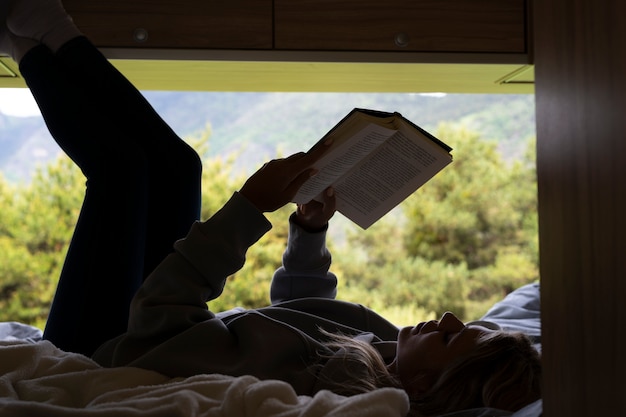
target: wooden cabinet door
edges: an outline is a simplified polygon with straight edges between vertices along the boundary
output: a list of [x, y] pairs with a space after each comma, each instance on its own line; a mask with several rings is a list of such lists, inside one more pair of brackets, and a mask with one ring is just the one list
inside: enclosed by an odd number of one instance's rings
[[329, 50], [453, 52], [526, 53], [526, 0], [275, 0], [275, 48], [283, 50]]
[[231, 49], [272, 49], [272, 0], [230, 0], [226, 1], [208, 0], [201, 1], [195, 0], [63, 0], [64, 6], [79, 27], [99, 47], [189, 48], [200, 49], [226, 48]]

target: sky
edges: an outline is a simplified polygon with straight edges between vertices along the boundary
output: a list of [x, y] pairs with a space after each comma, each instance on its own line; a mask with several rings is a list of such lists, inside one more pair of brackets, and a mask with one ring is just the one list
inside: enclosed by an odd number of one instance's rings
[[40, 112], [33, 97], [28, 89], [24, 88], [0, 88], [0, 113], [7, 115], [22, 117], [40, 115]]
[[[36, 103], [30, 92], [27, 88], [0, 88], [0, 113], [7, 115], [20, 117], [37, 116], [41, 115]], [[446, 95], [443, 93], [431, 93], [429, 94], [422, 94], [440, 97]]]

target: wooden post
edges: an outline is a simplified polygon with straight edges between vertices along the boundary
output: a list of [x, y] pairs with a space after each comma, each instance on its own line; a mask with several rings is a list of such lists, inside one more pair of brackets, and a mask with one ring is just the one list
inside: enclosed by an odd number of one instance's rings
[[626, 22], [626, 2], [617, 0], [536, 0], [533, 5], [536, 87], [538, 184], [544, 370], [544, 416], [626, 416]]

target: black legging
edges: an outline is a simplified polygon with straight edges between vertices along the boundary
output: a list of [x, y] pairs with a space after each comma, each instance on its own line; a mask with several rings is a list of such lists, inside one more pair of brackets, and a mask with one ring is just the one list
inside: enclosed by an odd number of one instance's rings
[[81, 169], [87, 179], [85, 197], [62, 271], [43, 337], [64, 350], [90, 355], [102, 342], [126, 331], [130, 300], [145, 277], [171, 250], [175, 240], [185, 236], [192, 223], [199, 218], [201, 197], [200, 193], [201, 163], [197, 154], [174, 133], [130, 82], [123, 77], [85, 37], [70, 40], [55, 55], [43, 44], [29, 51], [20, 63], [20, 70], [39, 106], [50, 132], [60, 146]]

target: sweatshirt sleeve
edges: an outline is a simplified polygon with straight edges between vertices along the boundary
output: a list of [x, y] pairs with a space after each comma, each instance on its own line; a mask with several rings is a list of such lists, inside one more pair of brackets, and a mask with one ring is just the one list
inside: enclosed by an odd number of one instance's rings
[[187, 236], [174, 244], [174, 252], [163, 261], [146, 280], [132, 301], [129, 321], [128, 332], [139, 338], [152, 340], [157, 343], [184, 331], [196, 324], [214, 317], [207, 307], [207, 302], [218, 297], [222, 293], [227, 277], [243, 267], [247, 250], [271, 228], [271, 224], [249, 201], [236, 192], [227, 203], [207, 221], [193, 224]]
[[331, 264], [331, 255], [326, 245], [327, 228], [321, 231], [312, 233], [305, 230], [295, 223], [292, 215], [289, 220], [289, 230], [287, 247], [283, 255], [282, 266], [275, 271], [271, 284], [270, 295], [272, 304], [300, 298], [313, 297], [318, 297], [334, 299], [337, 293], [337, 277], [329, 271]]

